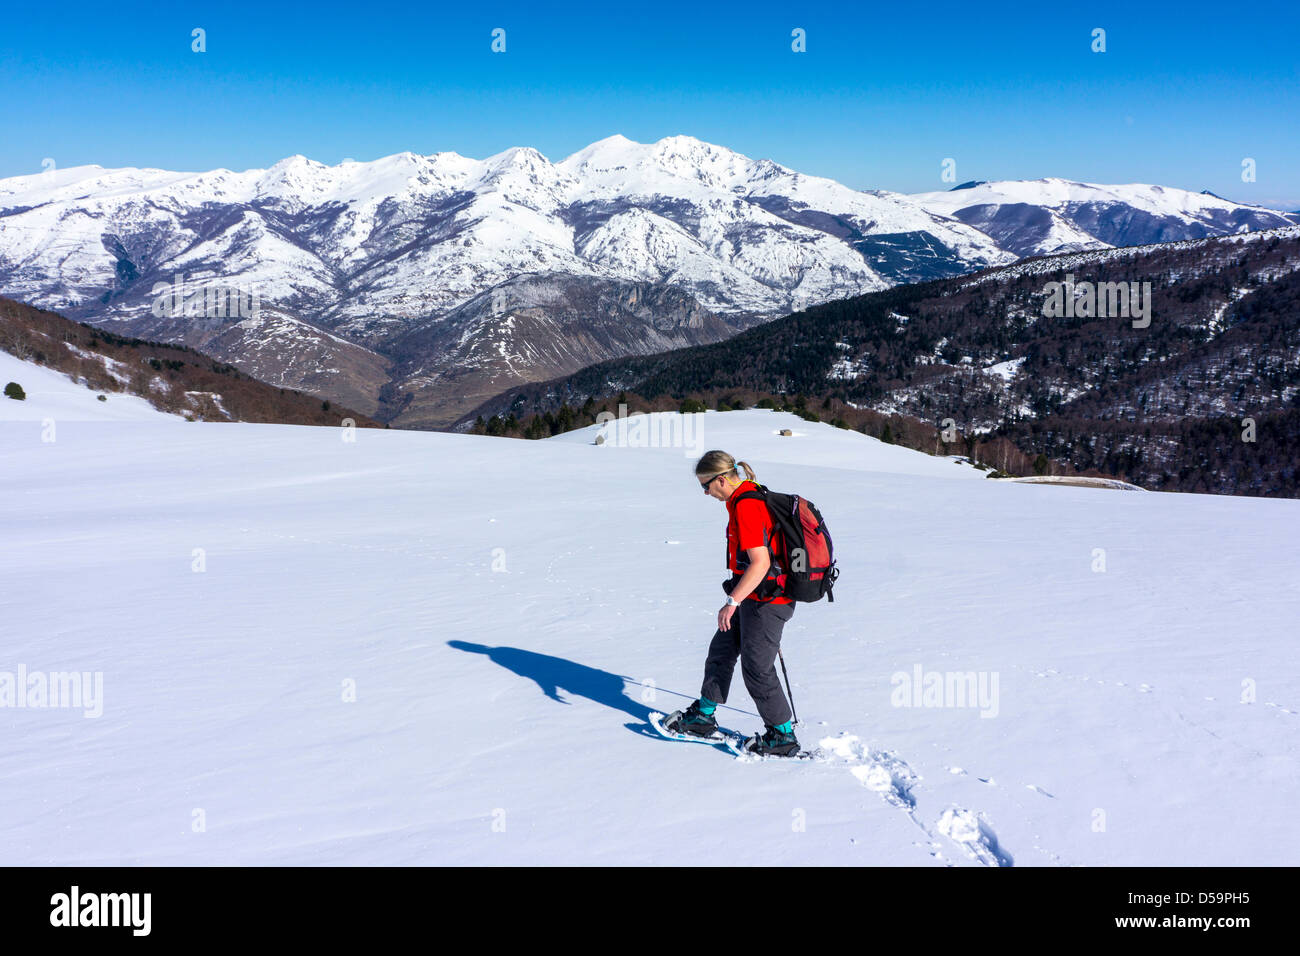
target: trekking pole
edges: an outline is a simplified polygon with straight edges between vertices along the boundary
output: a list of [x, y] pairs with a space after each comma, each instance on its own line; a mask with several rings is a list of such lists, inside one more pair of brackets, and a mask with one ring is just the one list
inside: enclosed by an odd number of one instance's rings
[[787, 694], [790, 701], [792, 713], [792, 725], [798, 724], [797, 711], [795, 710], [793, 698], [790, 688], [786, 667], [783, 656], [779, 648], [778, 653], [786, 686]]

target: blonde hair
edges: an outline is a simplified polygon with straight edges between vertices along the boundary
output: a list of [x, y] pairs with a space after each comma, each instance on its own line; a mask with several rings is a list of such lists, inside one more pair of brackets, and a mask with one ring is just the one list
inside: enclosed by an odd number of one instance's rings
[[743, 468], [747, 479], [752, 481], [756, 479], [756, 475], [748, 463], [742, 460], [738, 462], [727, 452], [720, 450], [712, 450], [707, 452], [700, 458], [695, 467], [696, 478], [713, 478], [723, 474], [738, 479], [737, 468]]

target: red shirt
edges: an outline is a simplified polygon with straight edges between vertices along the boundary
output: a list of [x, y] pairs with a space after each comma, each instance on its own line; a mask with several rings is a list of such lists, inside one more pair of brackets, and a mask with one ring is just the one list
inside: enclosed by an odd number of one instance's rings
[[[768, 548], [771, 557], [772, 540], [778, 533], [775, 529], [763, 500], [753, 498], [737, 501], [740, 495], [757, 487], [753, 481], [747, 480], [738, 485], [726, 502], [729, 517], [727, 532], [727, 567], [736, 575], [742, 574], [750, 564], [746, 549], [763, 546]], [[767, 599], [768, 602], [782, 604], [791, 603], [789, 598], [777, 596]], [[759, 601], [755, 593], [751, 592], [745, 599]]]

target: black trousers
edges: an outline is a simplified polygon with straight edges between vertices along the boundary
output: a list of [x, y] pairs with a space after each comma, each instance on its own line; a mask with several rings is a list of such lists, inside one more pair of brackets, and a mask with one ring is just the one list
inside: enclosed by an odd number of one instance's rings
[[795, 604], [766, 603], [745, 599], [734, 613], [729, 631], [716, 630], [710, 643], [700, 696], [719, 704], [726, 703], [736, 661], [740, 659], [744, 685], [756, 705], [763, 723], [772, 727], [791, 720], [792, 713], [780, 683], [775, 666], [784, 624], [792, 618]]

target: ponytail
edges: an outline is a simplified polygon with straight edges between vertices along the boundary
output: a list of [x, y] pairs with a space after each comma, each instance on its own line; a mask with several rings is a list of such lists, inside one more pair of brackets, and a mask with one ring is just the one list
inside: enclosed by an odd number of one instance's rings
[[747, 479], [752, 481], [756, 480], [756, 474], [747, 462], [743, 461], [738, 462], [727, 452], [720, 450], [712, 450], [704, 454], [697, 463], [695, 469], [696, 476], [700, 478], [708, 478], [725, 475], [737, 476], [738, 467], [743, 469]]

